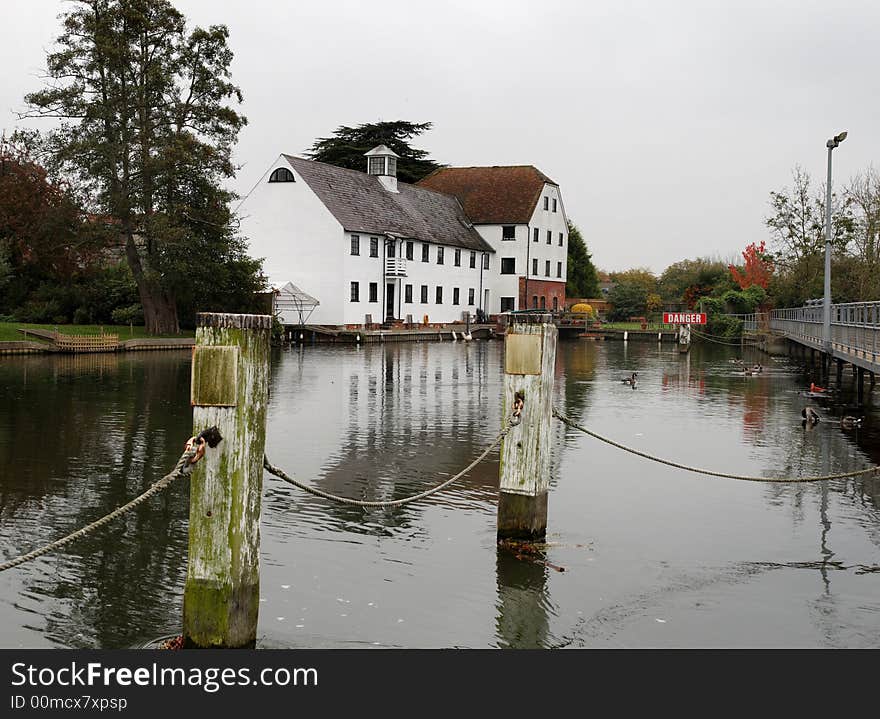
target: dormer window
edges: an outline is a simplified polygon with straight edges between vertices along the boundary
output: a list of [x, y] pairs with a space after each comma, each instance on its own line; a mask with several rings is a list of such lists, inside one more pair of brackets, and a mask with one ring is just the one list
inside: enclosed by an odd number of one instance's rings
[[274, 170], [270, 175], [268, 182], [295, 182], [294, 177], [292, 172], [289, 169], [281, 167]]
[[372, 175], [382, 175], [386, 174], [385, 169], [385, 157], [369, 157], [369, 165], [368, 172]]

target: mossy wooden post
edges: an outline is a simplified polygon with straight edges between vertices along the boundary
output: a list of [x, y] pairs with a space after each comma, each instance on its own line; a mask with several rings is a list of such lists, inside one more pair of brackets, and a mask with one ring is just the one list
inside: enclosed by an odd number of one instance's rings
[[185, 646], [222, 648], [253, 647], [256, 639], [259, 603], [259, 529], [268, 392], [271, 316], [200, 313], [193, 356], [191, 396], [194, 434], [216, 425], [223, 440], [215, 449], [207, 449], [204, 458], [198, 463], [190, 481], [189, 558], [184, 596], [183, 631]]
[[520, 422], [513, 426], [502, 442], [501, 451], [497, 534], [499, 539], [540, 539], [546, 535], [553, 386], [558, 332], [549, 314], [514, 315], [506, 333], [503, 420], [505, 424], [511, 416], [517, 399], [522, 399]]

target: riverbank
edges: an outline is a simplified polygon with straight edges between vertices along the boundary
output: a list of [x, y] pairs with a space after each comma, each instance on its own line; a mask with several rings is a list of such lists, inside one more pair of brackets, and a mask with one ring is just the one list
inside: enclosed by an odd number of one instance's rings
[[131, 351], [186, 348], [194, 346], [194, 331], [184, 331], [177, 335], [165, 335], [155, 336], [148, 334], [144, 326], [80, 325], [57, 325], [26, 323], [0, 322], [0, 355], [21, 354], [52, 353], [65, 351], [52, 340], [55, 332], [68, 337], [80, 337], [106, 335], [116, 335], [119, 341], [111, 351]]

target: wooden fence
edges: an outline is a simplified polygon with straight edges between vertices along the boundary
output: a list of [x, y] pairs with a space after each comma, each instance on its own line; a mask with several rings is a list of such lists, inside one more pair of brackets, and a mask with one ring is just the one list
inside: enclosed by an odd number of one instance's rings
[[119, 350], [119, 334], [81, 335], [67, 335], [55, 332], [53, 336], [54, 343], [59, 351], [76, 353], [85, 352], [112, 352]]

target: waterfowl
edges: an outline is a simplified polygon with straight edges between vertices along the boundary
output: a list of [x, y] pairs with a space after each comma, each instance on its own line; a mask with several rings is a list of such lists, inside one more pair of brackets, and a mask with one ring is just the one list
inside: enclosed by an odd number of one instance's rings
[[810, 407], [806, 407], [802, 409], [801, 415], [804, 419], [810, 422], [811, 426], [817, 424], [820, 420], [818, 413]]
[[637, 382], [637, 372], [633, 372], [631, 377], [626, 378], [622, 378], [621, 381], [624, 384], [635, 386]]
[[840, 419], [840, 424], [842, 428], [847, 429], [851, 429], [860, 426], [862, 422], [862, 418], [846, 415]]

